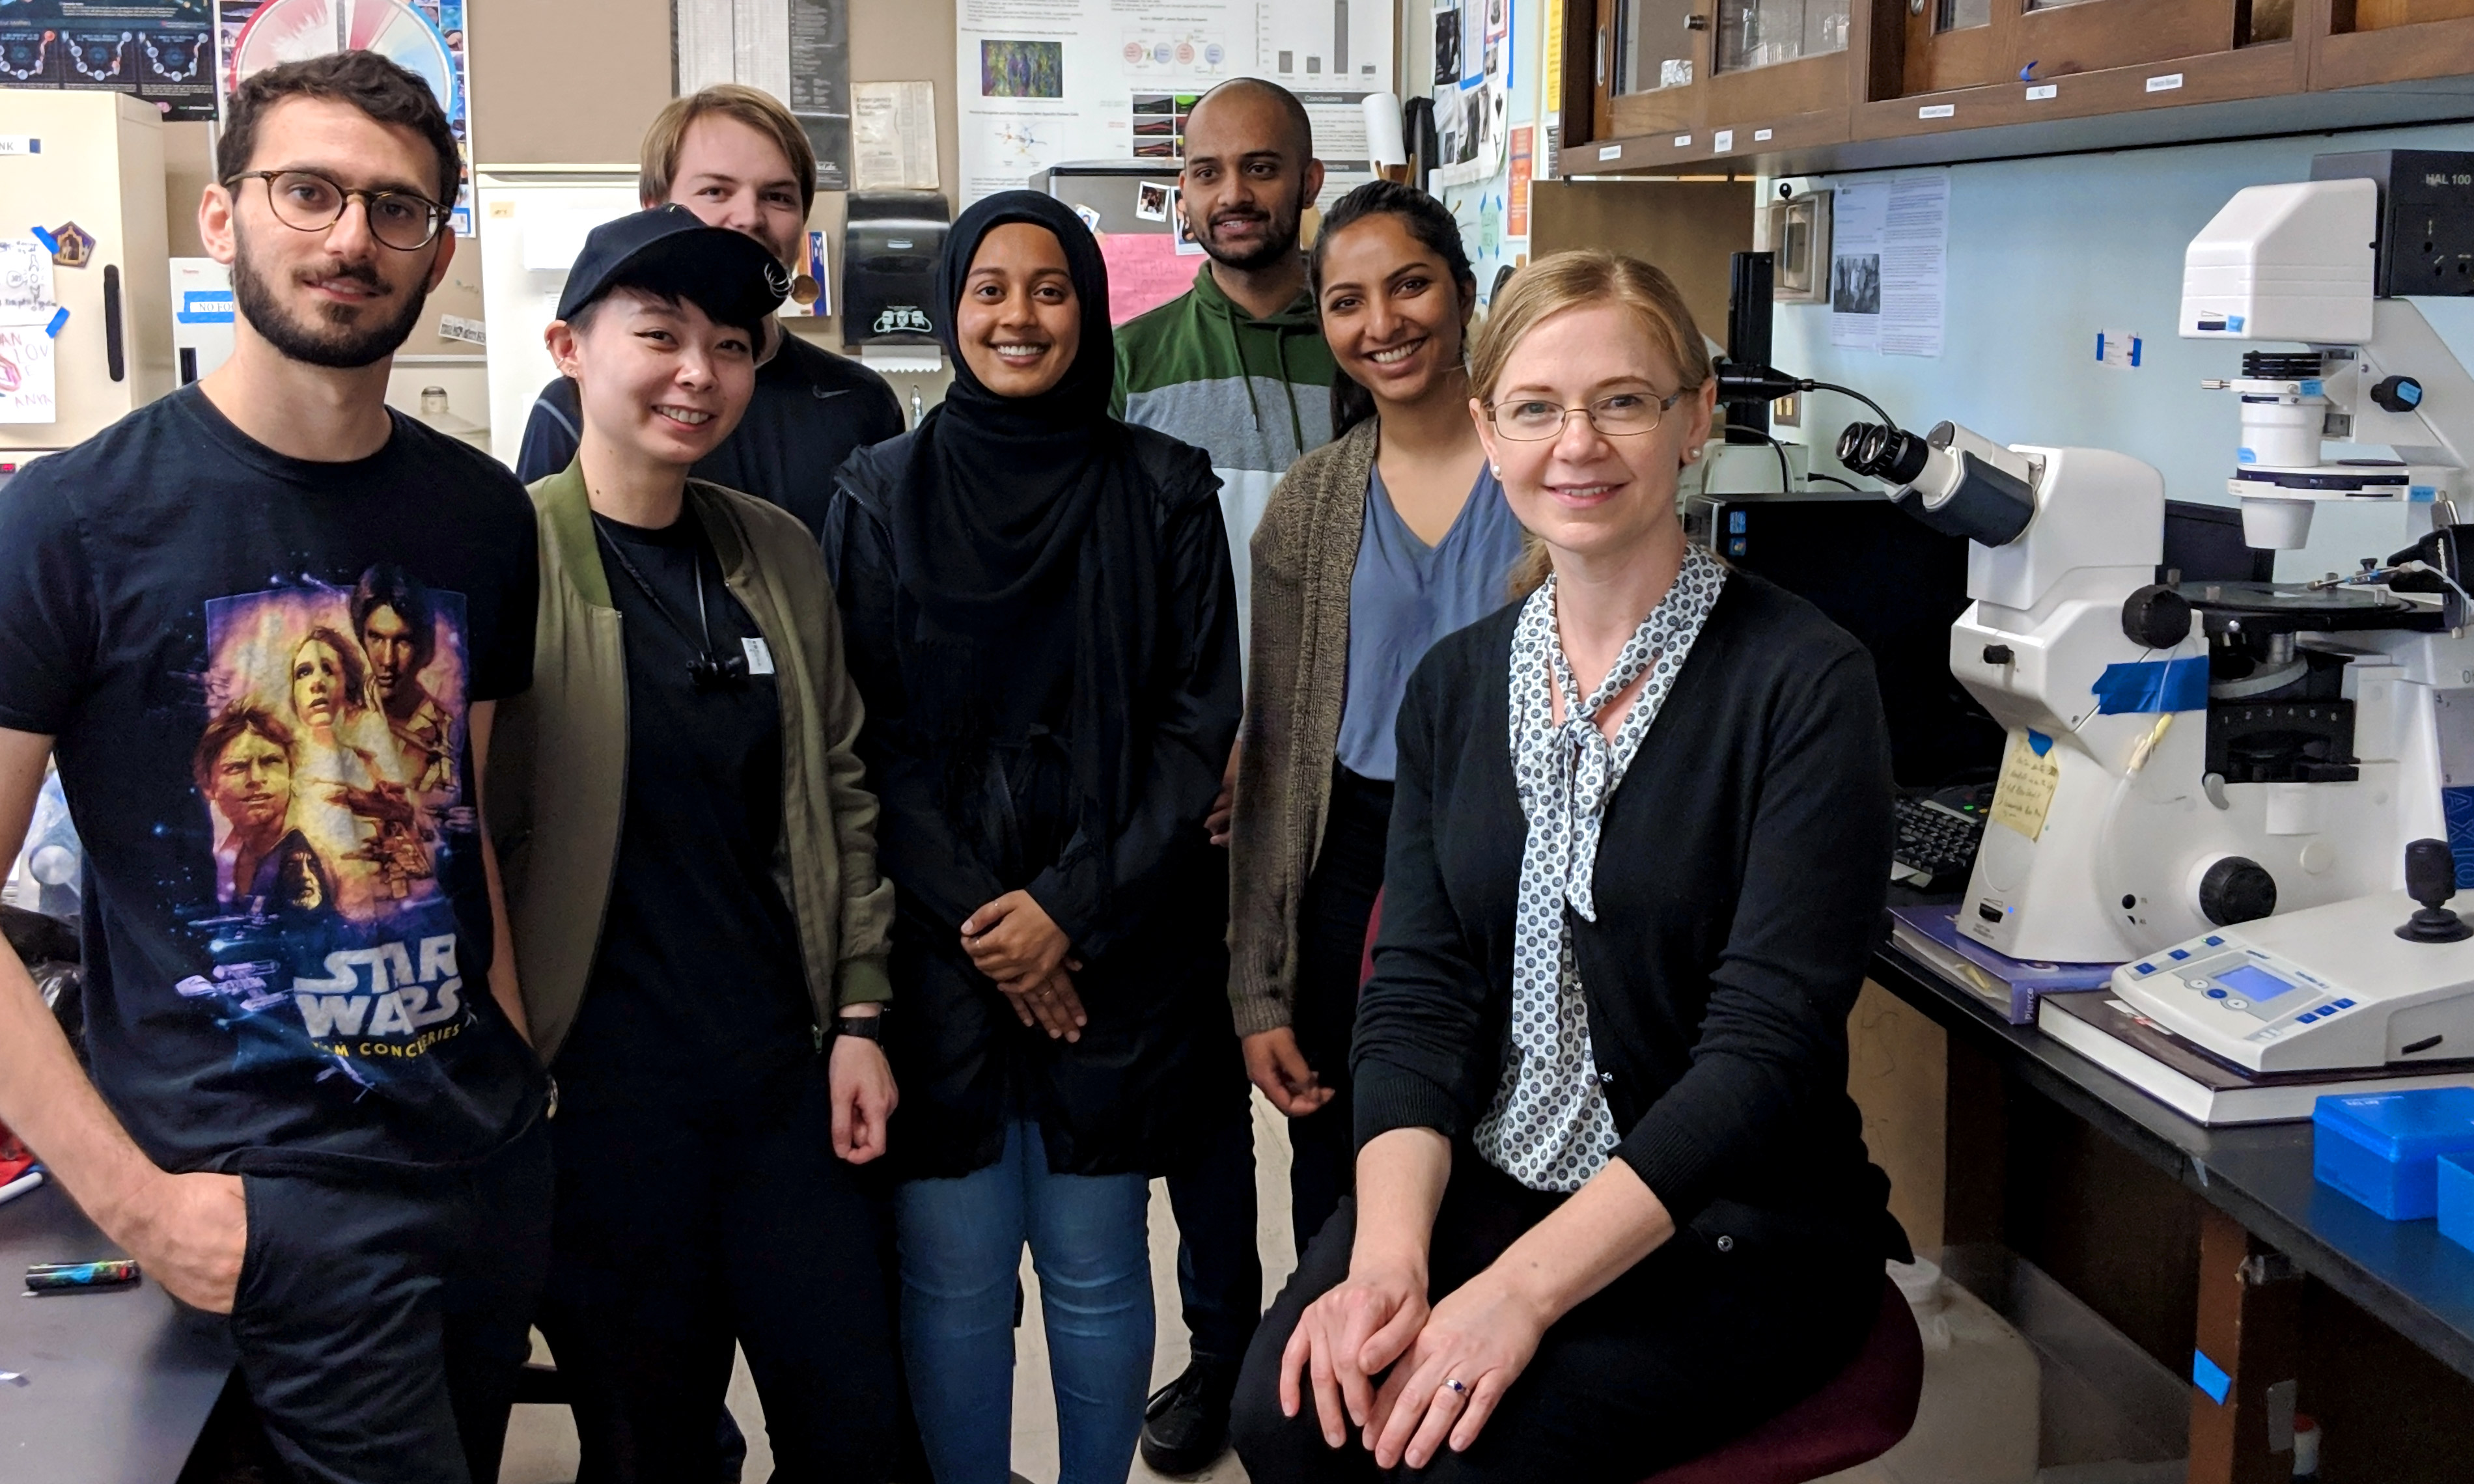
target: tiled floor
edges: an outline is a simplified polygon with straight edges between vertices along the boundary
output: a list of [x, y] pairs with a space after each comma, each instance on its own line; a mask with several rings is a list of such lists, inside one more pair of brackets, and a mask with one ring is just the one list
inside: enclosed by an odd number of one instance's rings
[[[1022, 1276], [1030, 1300], [1018, 1337], [1014, 1411], [1014, 1470], [1036, 1484], [1054, 1481], [1057, 1466], [1056, 1422], [1048, 1372], [1044, 1331], [1036, 1319], [1036, 1281], [1026, 1257]], [[1260, 1211], [1260, 1248], [1266, 1267], [1266, 1304], [1295, 1265], [1287, 1185], [1287, 1142], [1276, 1113], [1257, 1096], [1254, 1105]], [[565, 1484], [575, 1476], [576, 1444], [571, 1420], [564, 1407], [519, 1406], [511, 1425], [500, 1484]], [[1159, 1320], [1153, 1365], [1154, 1385], [1166, 1382], [1183, 1371], [1189, 1352], [1179, 1316], [1175, 1279], [1176, 1233], [1162, 1183], [1153, 1182], [1150, 1221], [1155, 1305]], [[763, 1434], [761, 1406], [742, 1359], [734, 1377], [729, 1402], [749, 1437], [750, 1454], [744, 1473], [747, 1484], [763, 1484], [771, 1472], [771, 1458]], [[1198, 1478], [1211, 1484], [1237, 1484], [1248, 1477], [1232, 1453]], [[1160, 1479], [1137, 1460], [1129, 1475], [1134, 1484]]]

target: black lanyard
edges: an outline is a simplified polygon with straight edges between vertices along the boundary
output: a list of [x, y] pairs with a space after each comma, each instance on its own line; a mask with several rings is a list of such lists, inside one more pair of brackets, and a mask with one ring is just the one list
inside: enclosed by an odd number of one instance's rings
[[[744, 654], [725, 657], [715, 654], [702, 577], [705, 540], [699, 524], [696, 539], [691, 543], [691, 566], [695, 584], [697, 610], [701, 631], [701, 642], [678, 620], [650, 583], [624, 551], [623, 546], [603, 528], [603, 517], [594, 516], [595, 536], [659, 614], [691, 648], [701, 652], [687, 664], [692, 687], [699, 691], [720, 688], [740, 688], [748, 683], [748, 661]], [[692, 512], [683, 513], [683, 519], [695, 519]]]

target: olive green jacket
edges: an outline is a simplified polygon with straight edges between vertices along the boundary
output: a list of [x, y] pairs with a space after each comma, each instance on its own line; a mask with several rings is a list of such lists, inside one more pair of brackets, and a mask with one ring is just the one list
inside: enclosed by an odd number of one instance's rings
[[[488, 763], [488, 812], [500, 858], [524, 1003], [535, 1048], [551, 1066], [581, 1005], [600, 942], [619, 840], [628, 765], [628, 701], [621, 627], [599, 553], [581, 473], [572, 466], [531, 486], [540, 532], [541, 587], [531, 690], [499, 705]], [[894, 888], [878, 874], [873, 835], [879, 810], [854, 749], [862, 720], [861, 702], [844, 665], [839, 615], [816, 543], [798, 519], [756, 498], [691, 479], [687, 499], [711, 539], [730, 590], [750, 615], [773, 655], [784, 730], [783, 826], [773, 874], [796, 920], [815, 1025], [829, 1028], [841, 1006], [891, 998], [885, 964]]]

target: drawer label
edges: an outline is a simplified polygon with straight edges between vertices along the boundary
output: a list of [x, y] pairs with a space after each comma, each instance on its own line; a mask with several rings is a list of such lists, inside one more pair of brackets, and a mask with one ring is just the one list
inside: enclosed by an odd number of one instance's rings
[[1956, 106], [1950, 104], [1922, 106], [1918, 108], [1919, 119], [1946, 119], [1954, 117]]
[[1611, 144], [1603, 146], [1599, 149], [1597, 157], [1601, 161], [1608, 161], [1616, 160], [1621, 157], [1623, 151], [1621, 144]]
[[2058, 84], [2050, 84], [2029, 85], [2025, 90], [2025, 101], [2045, 101], [2056, 99], [2058, 91]]
[[2184, 84], [2184, 75], [2177, 72], [2149, 78], [2146, 82], [2146, 92], [2152, 93], [2180, 89]]
[[1731, 130], [1716, 131], [1713, 136], [1713, 149], [1719, 153], [1730, 152], [1734, 146], [1734, 132]]

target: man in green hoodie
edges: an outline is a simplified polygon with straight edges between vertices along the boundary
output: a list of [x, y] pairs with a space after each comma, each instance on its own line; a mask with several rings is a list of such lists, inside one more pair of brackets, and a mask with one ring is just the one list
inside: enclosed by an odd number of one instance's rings
[[1241, 77], [1211, 89], [1190, 113], [1180, 184], [1181, 207], [1207, 257], [1190, 291], [1117, 328], [1118, 411], [1125, 421], [1157, 429], [1206, 450], [1223, 483], [1222, 499], [1241, 607], [1250, 593], [1249, 542], [1273, 490], [1298, 457], [1331, 439], [1328, 395], [1336, 368], [1321, 328], [1299, 243], [1302, 214], [1322, 190], [1323, 167], [1313, 156], [1310, 123], [1298, 97], [1274, 83]]
[[[1275, 486], [1298, 457], [1331, 439], [1329, 393], [1336, 367], [1322, 331], [1299, 245], [1302, 214], [1322, 189], [1323, 166], [1314, 158], [1310, 122], [1297, 96], [1270, 82], [1238, 78], [1212, 89], [1189, 114], [1180, 184], [1182, 211], [1208, 257], [1191, 291], [1117, 328], [1117, 411], [1126, 421], [1157, 429], [1204, 449], [1222, 482], [1221, 497], [1241, 612], [1250, 596], [1249, 540]], [[1168, 1181], [1180, 1235], [1179, 1281], [1194, 1362], [1148, 1404], [1140, 1449], [1151, 1468], [1171, 1476], [1199, 1472], [1225, 1451], [1230, 1398], [1261, 1307], [1249, 1098], [1232, 1020], [1225, 1112], [1197, 1164]], [[1225, 830], [1225, 792], [1213, 827]]]

